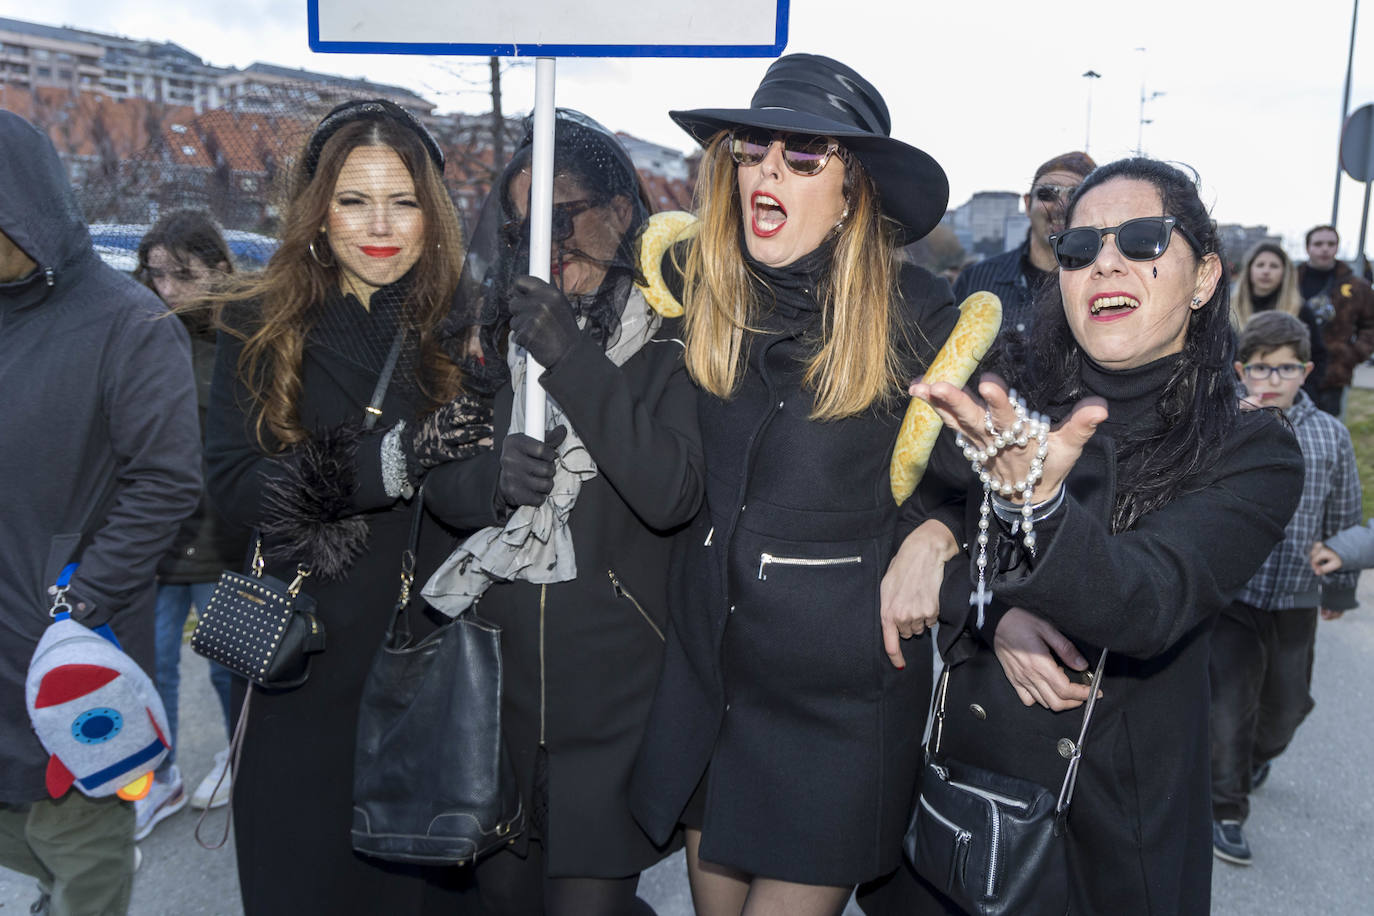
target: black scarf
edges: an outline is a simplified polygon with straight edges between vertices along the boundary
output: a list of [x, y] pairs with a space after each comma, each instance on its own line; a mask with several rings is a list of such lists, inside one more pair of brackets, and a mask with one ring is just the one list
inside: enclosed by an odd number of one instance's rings
[[808, 325], [821, 314], [820, 289], [828, 280], [836, 244], [836, 237], [832, 234], [815, 249], [797, 260], [779, 267], [768, 266], [753, 258], [741, 241], [741, 252], [761, 302], [780, 318], [784, 328], [795, 328], [801, 325]]

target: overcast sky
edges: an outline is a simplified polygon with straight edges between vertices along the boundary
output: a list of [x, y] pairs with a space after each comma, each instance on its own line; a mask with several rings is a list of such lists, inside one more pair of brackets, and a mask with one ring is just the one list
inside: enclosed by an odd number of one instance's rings
[[[1147, 104], [1143, 146], [1150, 155], [1189, 164], [1201, 174], [1204, 197], [1219, 221], [1269, 225], [1297, 249], [1306, 228], [1330, 219], [1353, 0], [1321, 0], [1261, 5], [1245, 0], [1167, 0], [1053, 4], [1029, 0], [791, 0], [788, 50], [828, 54], [854, 67], [879, 88], [892, 111], [893, 134], [930, 152], [950, 174], [952, 207], [979, 190], [1026, 191], [1037, 163], [1085, 144], [1091, 82], [1091, 153], [1100, 163], [1134, 152], [1138, 141], [1142, 77], [1148, 94], [1165, 93]], [[491, 103], [480, 91], [486, 72], [463, 58], [314, 54], [308, 49], [305, 0], [236, 0], [230, 3], [168, 3], [149, 0], [0, 0], [0, 16], [176, 42], [214, 65], [240, 67], [259, 60], [408, 86], [447, 110], [488, 111]], [[765, 60], [565, 59], [558, 61], [557, 104], [582, 109], [614, 129], [687, 150], [691, 141], [665, 116], [668, 108], [744, 107], [767, 65]], [[1374, 101], [1374, 3], [1366, 3], [1357, 34], [1350, 110]], [[1355, 254], [1364, 186], [1346, 178], [1342, 184], [1339, 221], [1343, 257]], [[533, 104], [533, 65], [511, 69], [504, 77], [506, 112], [527, 111]], [[577, 10], [580, 4], [557, 2], [558, 11]], [[1090, 69], [1102, 75], [1095, 81], [1081, 76]], [[498, 2], [494, 0], [431, 0], [439, 2]]]

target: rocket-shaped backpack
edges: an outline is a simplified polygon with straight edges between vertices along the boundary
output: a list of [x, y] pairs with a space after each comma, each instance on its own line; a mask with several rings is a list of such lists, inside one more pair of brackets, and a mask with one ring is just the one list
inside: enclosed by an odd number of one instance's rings
[[108, 624], [92, 629], [70, 619], [70, 608], [64, 598], [75, 563], [64, 568], [53, 591], [52, 623], [42, 635], [32, 657], [26, 679], [26, 702], [32, 728], [49, 756], [45, 783], [52, 798], [62, 797], [73, 785], [90, 798], [117, 794], [128, 801], [144, 797], [151, 785], [153, 772], [169, 753], [168, 722], [164, 707], [150, 677], [122, 649]]

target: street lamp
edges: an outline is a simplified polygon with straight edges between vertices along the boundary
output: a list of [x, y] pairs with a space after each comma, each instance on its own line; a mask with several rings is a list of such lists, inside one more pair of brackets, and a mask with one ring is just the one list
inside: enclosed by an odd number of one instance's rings
[[1152, 123], [1152, 119], [1145, 119], [1145, 104], [1165, 95], [1164, 91], [1155, 91], [1147, 94], [1146, 83], [1146, 64], [1147, 60], [1146, 55], [1147, 49], [1143, 47], [1136, 47], [1132, 50], [1142, 53], [1142, 69], [1138, 126], [1138, 136], [1136, 152], [1136, 156], [1143, 156], [1143, 129], [1146, 124]]
[[1088, 154], [1090, 150], [1093, 81], [1100, 78], [1102, 75], [1091, 69], [1081, 75], [1088, 80], [1086, 123], [1086, 128], [1084, 149], [1084, 153]]

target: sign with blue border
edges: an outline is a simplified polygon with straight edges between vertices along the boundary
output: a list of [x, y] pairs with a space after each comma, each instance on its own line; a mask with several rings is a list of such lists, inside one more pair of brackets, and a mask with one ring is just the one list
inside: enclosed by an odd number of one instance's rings
[[788, 0], [587, 0], [573, 6], [559, 0], [328, 0], [307, 0], [309, 46], [315, 52], [543, 57], [776, 57], [783, 52], [787, 41]]

